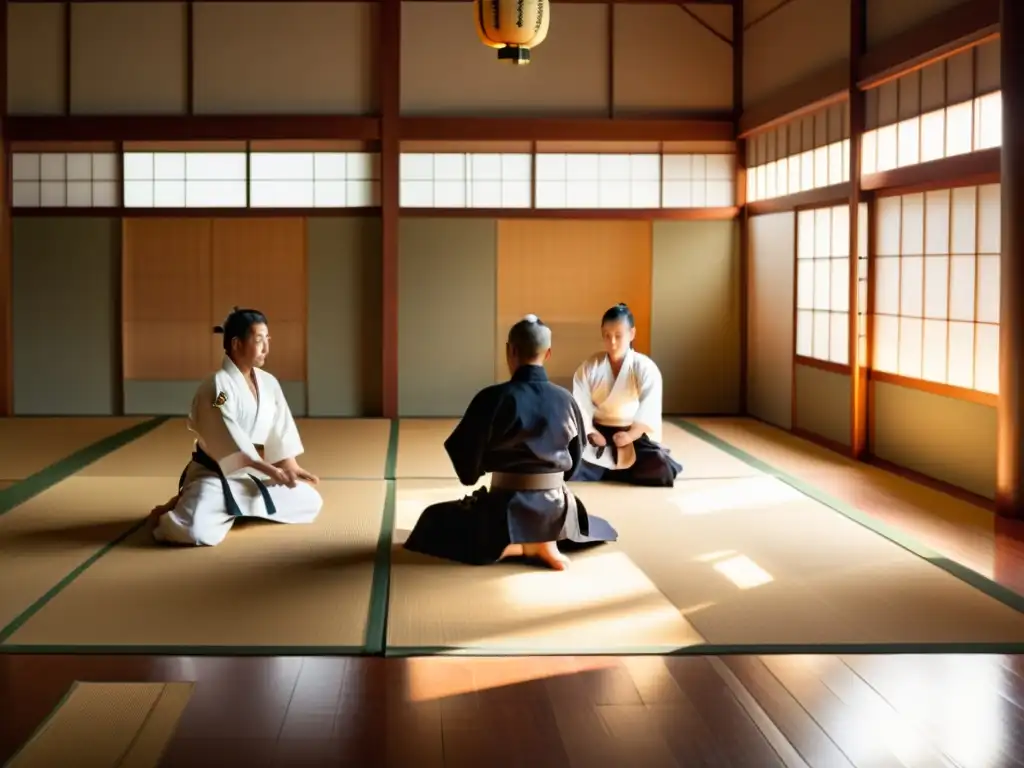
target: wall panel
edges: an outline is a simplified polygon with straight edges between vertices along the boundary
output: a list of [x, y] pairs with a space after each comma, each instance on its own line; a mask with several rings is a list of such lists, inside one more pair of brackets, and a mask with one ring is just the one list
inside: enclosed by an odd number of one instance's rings
[[166, 2], [155, 3], [138, 2], [134, 3], [71, 3], [71, 112], [77, 114], [183, 114], [187, 111], [186, 60], [186, 12], [184, 3]]
[[867, 0], [867, 28], [868, 46], [870, 47], [893, 37], [926, 21], [931, 17], [960, 4], [964, 0], [915, 0], [911, 2], [895, 2], [891, 0]]
[[851, 384], [850, 376], [803, 365], [797, 365], [795, 370], [796, 410], [794, 427], [821, 437], [843, 446], [850, 445]]
[[[620, 5], [614, 8], [614, 97], [616, 114], [672, 112], [731, 109], [733, 93], [733, 48], [715, 35], [686, 11], [691, 10], [721, 34], [731, 39], [731, 8], [724, 6], [690, 6], [686, 9], [675, 5]], [[557, 6], [559, 14], [564, 6]]]
[[652, 222], [639, 221], [564, 220], [505, 220], [498, 222], [497, 323], [495, 340], [494, 373], [498, 381], [508, 377], [503, 350], [509, 327], [530, 312], [537, 315], [552, 328], [553, 348], [548, 370], [552, 380], [568, 386], [579, 363], [601, 349], [600, 320], [606, 309], [622, 301], [629, 305], [637, 323], [636, 349], [649, 355], [651, 347]]
[[664, 378], [664, 413], [738, 413], [740, 405], [740, 290], [737, 222], [660, 221], [653, 224], [651, 334], [651, 353]]
[[[199, 380], [209, 373], [217, 340], [213, 338], [212, 327], [221, 320], [214, 321], [211, 303], [212, 247], [212, 220], [199, 218], [176, 219], [147, 218], [129, 219], [123, 221], [123, 265], [122, 270], [123, 312], [123, 368], [125, 381], [144, 381]], [[153, 339], [161, 339], [161, 344], [153, 344]]]
[[381, 412], [381, 289], [380, 219], [375, 218], [316, 218], [307, 219], [308, 267], [308, 416], [379, 416]]
[[7, 97], [9, 113], [14, 115], [37, 114], [61, 114], [64, 108], [65, 83], [64, 50], [64, 10], [61, 3], [34, 3], [7, 3], [8, 24], [7, 29]]
[[[271, 2], [207, 2], [194, 4], [195, 112], [207, 114], [249, 113], [364, 114], [374, 110], [374, 8], [370, 3]], [[468, 27], [472, 37], [472, 19]]]
[[[744, 101], [747, 106], [765, 100], [786, 87], [848, 58], [850, 35], [850, 0], [796, 0], [786, 3], [747, 0], [744, 22], [754, 25], [746, 30], [744, 37]], [[775, 6], [780, 8], [760, 21], [756, 19]]]
[[[115, 218], [46, 218], [14, 218], [13, 223], [13, 328], [14, 412], [18, 415], [109, 415], [118, 413], [120, 382], [117, 324], [120, 247], [120, 224]], [[160, 347], [165, 340], [154, 338], [149, 343]]]
[[186, 412], [197, 383], [219, 367], [223, 356], [222, 337], [211, 332], [236, 305], [257, 308], [268, 315], [272, 340], [266, 370], [279, 379], [295, 415], [305, 414], [306, 312], [305, 222], [301, 219], [261, 219], [143, 218], [124, 221], [123, 322], [125, 412], [144, 414]]
[[533, 52], [531, 64], [519, 68], [496, 60], [496, 51], [481, 44], [473, 28], [472, 6], [464, 2], [404, 2], [402, 12], [401, 111], [405, 114], [432, 114], [608, 116], [608, 82], [607, 7], [599, 4], [553, 4], [550, 30], [546, 41]]
[[[307, 286], [305, 224], [301, 218], [217, 219], [213, 221], [212, 248], [211, 303], [214, 321], [218, 324], [237, 306], [258, 309], [267, 315], [272, 341], [265, 369], [281, 380], [297, 382], [306, 381], [306, 342]], [[223, 350], [217, 350], [211, 363], [219, 366]]]
[[792, 409], [794, 337], [794, 301], [795, 213], [787, 212], [753, 217], [749, 220], [748, 319], [748, 409], [751, 414], [767, 422], [786, 429], [792, 428]]
[[871, 451], [880, 458], [989, 498], [994, 498], [995, 491], [997, 419], [995, 407], [983, 405], [884, 382], [871, 382], [873, 425], [871, 431]]
[[404, 218], [400, 221], [398, 280], [399, 301], [398, 326], [399, 415], [405, 417], [428, 416], [460, 416], [478, 390], [494, 382], [496, 285], [496, 221], [485, 219]]

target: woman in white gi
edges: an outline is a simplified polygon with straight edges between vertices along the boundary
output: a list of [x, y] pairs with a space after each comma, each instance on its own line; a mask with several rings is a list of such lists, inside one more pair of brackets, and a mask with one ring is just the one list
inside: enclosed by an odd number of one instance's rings
[[256, 310], [236, 308], [215, 332], [223, 334], [224, 357], [221, 368], [200, 384], [189, 413], [188, 428], [197, 435], [194, 452], [181, 477], [177, 497], [152, 511], [154, 539], [166, 543], [213, 546], [221, 543], [238, 517], [257, 517], [284, 523], [310, 523], [319, 515], [323, 499], [314, 487], [319, 480], [300, 466], [295, 459], [305, 451], [278, 379], [262, 369], [269, 351], [270, 337], [266, 317]]
[[605, 349], [584, 361], [574, 374], [573, 395], [582, 412], [588, 435], [588, 444], [574, 481], [610, 480], [638, 485], [671, 487], [682, 468], [661, 444], [663, 377], [653, 360], [631, 348], [636, 333], [634, 316], [625, 303], [620, 303], [606, 312], [602, 319], [601, 329]]

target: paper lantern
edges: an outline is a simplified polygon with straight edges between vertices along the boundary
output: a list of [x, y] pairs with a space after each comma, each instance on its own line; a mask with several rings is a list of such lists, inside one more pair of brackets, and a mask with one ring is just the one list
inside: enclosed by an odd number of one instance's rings
[[524, 66], [530, 62], [530, 51], [544, 41], [548, 32], [550, 20], [550, 0], [474, 0], [474, 13], [476, 28], [481, 41], [487, 46], [498, 50], [497, 59]]

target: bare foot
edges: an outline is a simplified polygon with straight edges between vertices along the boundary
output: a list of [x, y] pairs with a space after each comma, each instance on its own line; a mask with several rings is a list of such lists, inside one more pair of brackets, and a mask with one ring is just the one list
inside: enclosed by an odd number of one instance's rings
[[508, 545], [503, 552], [499, 560], [502, 560], [511, 557], [520, 557], [524, 556], [524, 548], [522, 544], [513, 543]]
[[156, 525], [164, 514], [174, 509], [178, 500], [178, 496], [177, 495], [165, 503], [152, 508], [148, 516], [148, 522], [152, 525]]
[[542, 561], [546, 565], [554, 570], [561, 571], [565, 570], [569, 566], [570, 560], [558, 550], [555, 542], [547, 542], [536, 544], [527, 544], [523, 545], [523, 556], [536, 558]]

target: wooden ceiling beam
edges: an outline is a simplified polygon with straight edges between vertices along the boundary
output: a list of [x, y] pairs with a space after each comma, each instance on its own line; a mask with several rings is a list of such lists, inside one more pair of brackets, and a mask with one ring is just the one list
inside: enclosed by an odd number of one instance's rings
[[460, 141], [483, 140], [501, 141], [512, 140], [535, 141], [729, 141], [735, 139], [735, 130], [730, 114], [724, 113], [718, 118], [703, 119], [589, 118], [445, 117], [402, 117], [400, 131], [402, 140], [449, 140]]
[[[659, 4], [674, 5], [693, 5], [732, 6], [733, 0], [687, 0], [681, 3], [677, 0], [558, 0], [558, 4], [596, 4], [605, 5], [609, 3], [643, 5]], [[169, 2], [181, 3], [181, 0], [65, 0], [73, 4], [92, 3], [102, 2], [107, 3], [131, 2], [133, 3], [146, 2], [156, 3]], [[245, 2], [249, 3], [280, 2], [288, 0], [190, 0], [194, 3], [215, 2]], [[365, 2], [378, 3], [383, 0], [304, 0], [308, 2]], [[53, 0], [8, 0], [9, 4], [53, 3]], [[403, 0], [403, 2], [451, 2], [454, 0]]]
[[[143, 116], [13, 116], [8, 118], [8, 139], [15, 142], [164, 141], [262, 140], [348, 140], [372, 142], [381, 139], [381, 119], [376, 116], [288, 115], [147, 115]], [[398, 119], [398, 137], [403, 140], [450, 141], [602, 141], [608, 142], [711, 141], [731, 141], [736, 137], [731, 115], [723, 114], [720, 119], [556, 118], [402, 117]]]
[[380, 120], [375, 117], [316, 115], [297, 116], [287, 115], [253, 116], [247, 115], [156, 115], [126, 116], [13, 116], [8, 118], [10, 141], [161, 141], [339, 139], [370, 141], [378, 139], [380, 134]]

